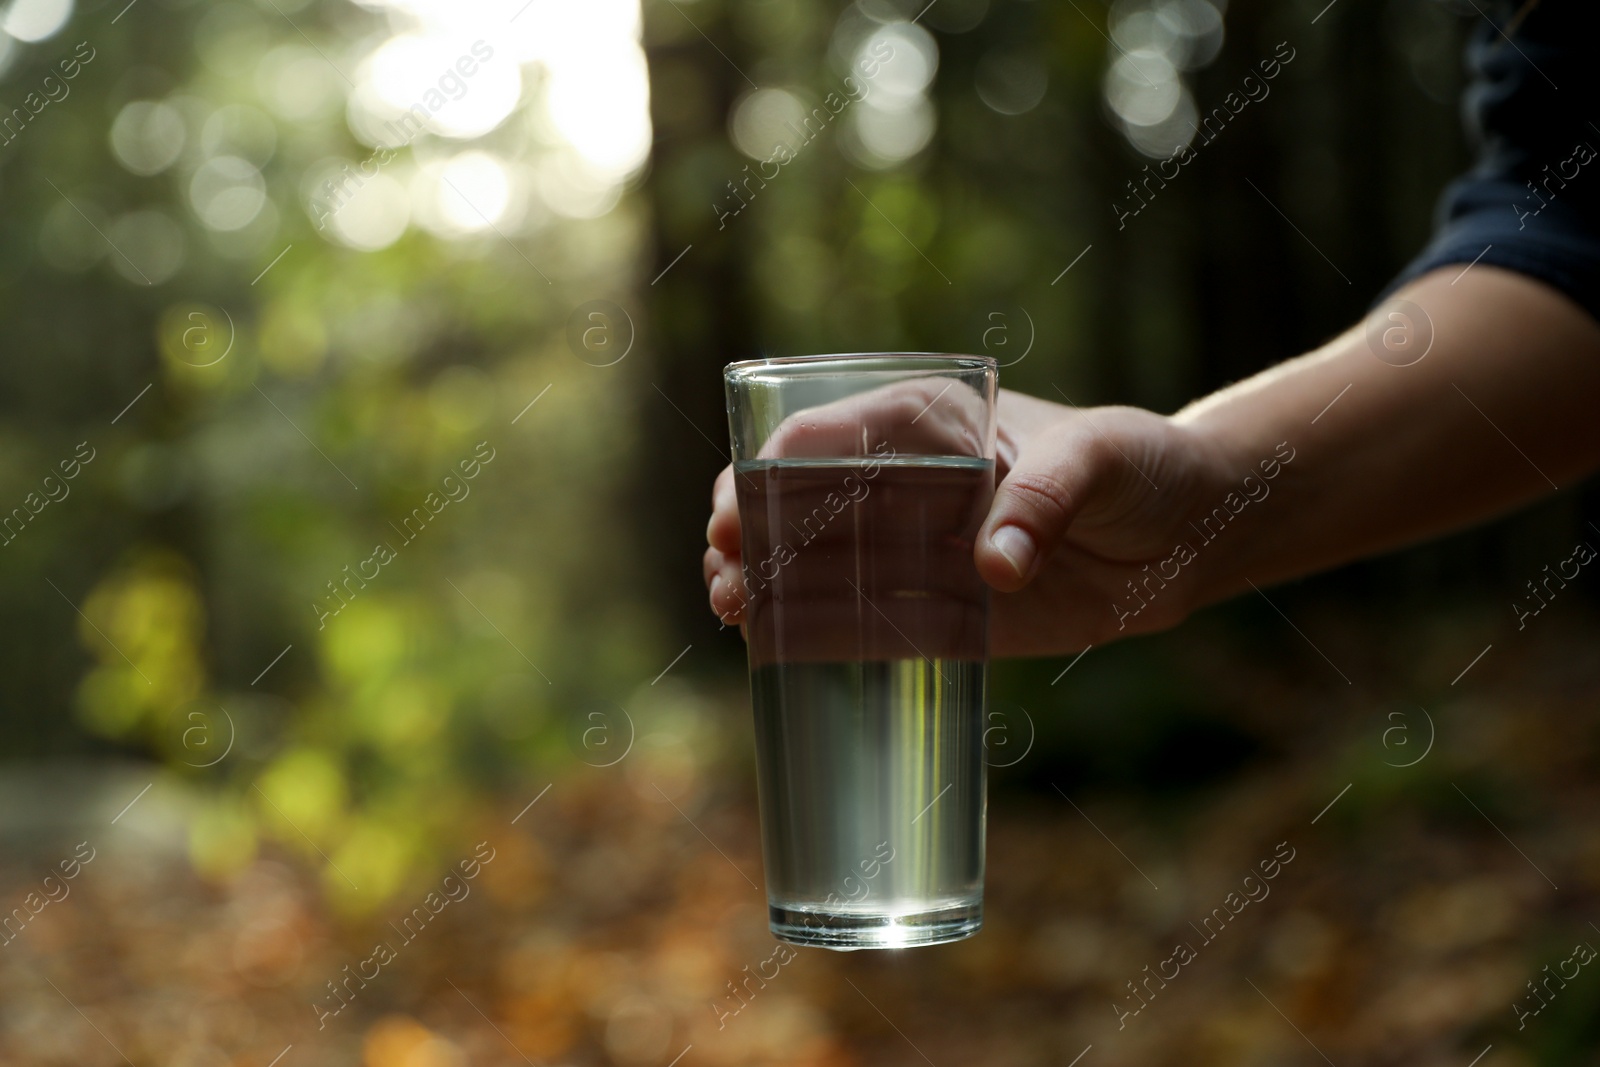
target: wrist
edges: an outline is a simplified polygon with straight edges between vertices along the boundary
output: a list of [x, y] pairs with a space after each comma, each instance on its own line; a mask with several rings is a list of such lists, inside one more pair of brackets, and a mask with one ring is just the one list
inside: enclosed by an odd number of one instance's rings
[[1268, 442], [1240, 440], [1225, 420], [1215, 418], [1181, 419], [1182, 412], [1173, 422], [1185, 433], [1195, 459], [1199, 489], [1183, 521], [1181, 535], [1194, 552], [1194, 577], [1187, 594], [1191, 612], [1232, 596], [1248, 588], [1252, 570], [1260, 561], [1264, 540], [1276, 529], [1275, 520], [1281, 519], [1277, 500], [1300, 453], [1291, 441]]

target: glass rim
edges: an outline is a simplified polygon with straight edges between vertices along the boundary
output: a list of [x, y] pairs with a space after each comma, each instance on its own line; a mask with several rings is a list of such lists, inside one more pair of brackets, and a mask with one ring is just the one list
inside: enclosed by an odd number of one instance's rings
[[724, 367], [724, 376], [731, 379], [762, 371], [794, 368], [802, 370], [826, 363], [869, 365], [880, 365], [872, 369], [895, 369], [881, 365], [907, 361], [927, 363], [931, 370], [943, 365], [971, 370], [999, 370], [997, 357], [954, 353], [916, 352], [861, 352], [769, 357], [731, 362]]

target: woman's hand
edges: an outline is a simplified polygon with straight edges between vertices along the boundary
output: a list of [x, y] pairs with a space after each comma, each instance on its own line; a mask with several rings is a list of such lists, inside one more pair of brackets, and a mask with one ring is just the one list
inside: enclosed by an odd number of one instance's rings
[[[977, 571], [992, 588], [991, 654], [998, 657], [1067, 654], [1123, 636], [1171, 627], [1202, 603], [1199, 568], [1205, 563], [1206, 534], [1193, 523], [1219, 506], [1249, 470], [1232, 471], [1217, 449], [1196, 430], [1138, 408], [1110, 407], [1082, 410], [1001, 389], [998, 402], [997, 491], [974, 547]], [[732, 468], [724, 469], [715, 482], [704, 569], [713, 611], [728, 624], [742, 623], [745, 602], [739, 521]]]

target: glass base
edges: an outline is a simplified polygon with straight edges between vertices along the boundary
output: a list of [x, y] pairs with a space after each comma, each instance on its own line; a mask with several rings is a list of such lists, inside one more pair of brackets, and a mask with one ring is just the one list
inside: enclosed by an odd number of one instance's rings
[[962, 940], [981, 930], [983, 919], [981, 900], [970, 903], [911, 913], [850, 913], [769, 905], [770, 930], [776, 939], [794, 944], [846, 951], [862, 949], [887, 949], [931, 945]]

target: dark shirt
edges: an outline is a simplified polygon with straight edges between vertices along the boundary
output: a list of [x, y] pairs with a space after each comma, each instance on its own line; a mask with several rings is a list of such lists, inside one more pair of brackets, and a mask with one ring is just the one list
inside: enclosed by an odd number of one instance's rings
[[1470, 81], [1463, 100], [1465, 120], [1478, 159], [1471, 170], [1448, 185], [1441, 196], [1433, 239], [1391, 285], [1391, 289], [1438, 267], [1476, 262], [1520, 272], [1553, 286], [1600, 319], [1600, 50], [1600, 0], [1535, 0], [1501, 8], [1473, 0], [1480, 11], [1466, 54]]

